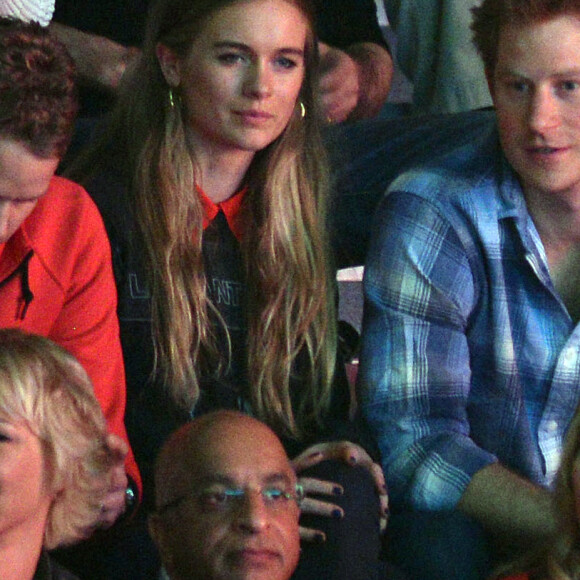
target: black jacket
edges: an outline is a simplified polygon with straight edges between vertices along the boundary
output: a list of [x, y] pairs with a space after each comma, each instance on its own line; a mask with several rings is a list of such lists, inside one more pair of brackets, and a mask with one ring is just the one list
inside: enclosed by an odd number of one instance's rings
[[[152, 334], [150, 295], [143, 258], [145, 252], [136, 237], [136, 228], [126, 192], [118, 176], [111, 170], [101, 174], [86, 186], [102, 213], [111, 244], [119, 301], [118, 310], [127, 381], [126, 425], [129, 437], [143, 480], [145, 509], [151, 507], [153, 498], [152, 488], [154, 460], [161, 446], [169, 434], [192, 417], [216, 408], [235, 408], [247, 411], [247, 400], [243, 391], [247, 382], [244, 368], [245, 338], [245, 325], [240, 308], [232, 308], [214, 287], [221, 285], [230, 289], [242, 286], [239, 247], [225, 220], [216, 219], [204, 233], [203, 246], [210, 295], [226, 321], [232, 337], [234, 358], [231, 372], [227, 375], [203, 377], [201, 382], [207, 384], [196, 407], [188, 413], [178, 408], [168, 395], [159, 377], [153, 376], [154, 358]], [[313, 428], [312, 436], [300, 441], [281, 437], [289, 456], [293, 457], [312, 444], [323, 441], [348, 440], [359, 443], [376, 457], [375, 447], [361, 420], [354, 423], [349, 420], [350, 391], [343, 364], [338, 363], [331, 406], [323, 428]], [[301, 386], [298, 363], [291, 389], [293, 393], [299, 393]], [[241, 385], [241, 392], [235, 389]]]
[[33, 580], [79, 580], [79, 578], [57, 564], [46, 552], [42, 552], [41, 554]]

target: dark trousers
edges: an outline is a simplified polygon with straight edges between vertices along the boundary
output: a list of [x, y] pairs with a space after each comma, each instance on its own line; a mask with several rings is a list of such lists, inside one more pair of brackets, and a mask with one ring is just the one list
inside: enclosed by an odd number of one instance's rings
[[392, 515], [388, 526], [386, 540], [387, 558], [406, 574], [409, 580], [483, 580], [489, 577], [493, 567], [493, 553], [485, 532], [476, 522], [457, 511], [449, 512], [405, 512]]
[[339, 520], [323, 517], [307, 515], [302, 516], [300, 522], [302, 526], [322, 530], [327, 536], [326, 542], [319, 544], [302, 542], [300, 562], [292, 580], [371, 580], [387, 578], [385, 563], [380, 560], [381, 546], [378, 497], [372, 478], [365, 468], [359, 467], [351, 467], [340, 461], [325, 461], [300, 474], [341, 484], [345, 491], [343, 496], [329, 499], [325, 497], [320, 498], [336, 504], [344, 509], [345, 517]]

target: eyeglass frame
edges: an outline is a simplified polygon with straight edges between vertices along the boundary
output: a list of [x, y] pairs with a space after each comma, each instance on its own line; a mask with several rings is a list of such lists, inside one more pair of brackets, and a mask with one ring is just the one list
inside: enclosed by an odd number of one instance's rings
[[[273, 497], [268, 497], [268, 493], [275, 492], [287, 500], [295, 501], [299, 509], [305, 497], [304, 486], [295, 483], [294, 492], [285, 492], [277, 488], [267, 487], [258, 490], [230, 487], [226, 487], [218, 492], [210, 492], [213, 493], [223, 493], [226, 498], [222, 506], [214, 506], [214, 512], [219, 513], [224, 513], [238, 510], [241, 504], [240, 499], [243, 500], [250, 491], [255, 491], [261, 495], [267, 507], [274, 507], [272, 503]], [[157, 514], [162, 515], [186, 501], [191, 500], [199, 500], [205, 495], [209, 495], [210, 491], [207, 488], [190, 494], [184, 495], [172, 500], [155, 510]]]

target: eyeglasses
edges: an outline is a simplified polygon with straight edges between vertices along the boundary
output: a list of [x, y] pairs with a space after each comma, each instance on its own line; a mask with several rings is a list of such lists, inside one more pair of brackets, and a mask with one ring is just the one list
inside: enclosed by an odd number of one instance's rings
[[244, 503], [248, 494], [253, 492], [261, 495], [266, 508], [273, 511], [283, 511], [295, 502], [299, 507], [304, 498], [304, 490], [302, 486], [297, 484], [292, 492], [275, 486], [257, 490], [238, 488], [229, 488], [221, 486], [208, 488], [187, 496], [180, 497], [170, 502], [158, 509], [158, 513], [162, 514], [188, 500], [194, 500], [203, 511], [210, 512], [216, 512], [221, 513], [237, 511]]

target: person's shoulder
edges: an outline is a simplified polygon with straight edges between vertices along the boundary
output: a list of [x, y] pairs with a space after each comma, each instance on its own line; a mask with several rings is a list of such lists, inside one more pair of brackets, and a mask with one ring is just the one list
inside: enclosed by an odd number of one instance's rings
[[456, 201], [464, 196], [472, 197], [476, 190], [495, 188], [502, 175], [502, 156], [496, 124], [493, 116], [483, 117], [477, 122], [467, 123], [463, 117], [450, 116], [439, 125], [431, 127], [433, 131], [440, 136], [449, 128], [456, 126], [458, 135], [453, 141], [433, 140], [432, 154], [423, 158], [420, 162], [402, 172], [390, 185], [389, 192], [407, 192], [443, 204]]
[[79, 580], [79, 578], [61, 566], [45, 552], [42, 551], [33, 580]]
[[83, 187], [76, 183], [60, 176], [54, 176], [45, 195], [39, 201], [27, 222], [28, 231], [43, 231], [57, 224], [62, 228], [70, 224], [70, 227], [82, 224], [86, 228], [92, 225], [98, 226], [100, 218], [96, 205]]
[[48, 268], [56, 259], [58, 263], [74, 259], [73, 254], [84, 248], [92, 248], [90, 253], [99, 253], [107, 249], [106, 233], [101, 216], [96, 206], [83, 187], [67, 179], [56, 176], [52, 179], [46, 194], [38, 202], [34, 209], [21, 226], [25, 238]]
[[55, 174], [51, 179], [47, 194], [48, 195], [53, 195], [63, 196], [67, 198], [82, 197], [87, 195], [83, 187], [77, 183], [67, 178]]

